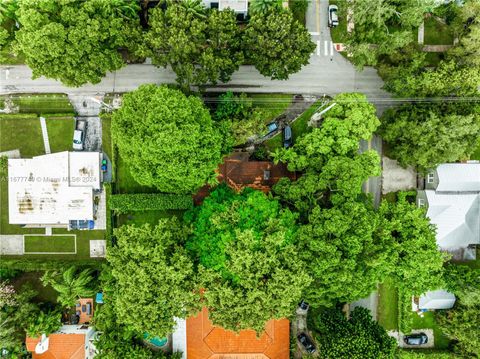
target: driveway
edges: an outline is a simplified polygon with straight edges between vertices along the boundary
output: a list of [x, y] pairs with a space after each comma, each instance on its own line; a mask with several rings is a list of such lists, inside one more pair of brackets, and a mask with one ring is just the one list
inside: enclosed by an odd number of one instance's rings
[[69, 98], [77, 114], [77, 119], [87, 121], [87, 129], [85, 137], [85, 151], [101, 151], [102, 145], [102, 129], [101, 122], [99, 115], [102, 106], [93, 98], [94, 94], [85, 93], [83, 94], [69, 94]]
[[388, 335], [396, 339], [399, 347], [402, 348], [410, 348], [415, 349], [415, 348], [419, 349], [432, 348], [434, 347], [434, 334], [432, 329], [415, 329], [417, 330], [412, 330], [411, 334], [418, 333], [424, 333], [426, 334], [428, 338], [428, 342], [426, 344], [420, 345], [408, 345], [403, 342], [404, 334], [400, 332], [396, 331], [388, 331]]

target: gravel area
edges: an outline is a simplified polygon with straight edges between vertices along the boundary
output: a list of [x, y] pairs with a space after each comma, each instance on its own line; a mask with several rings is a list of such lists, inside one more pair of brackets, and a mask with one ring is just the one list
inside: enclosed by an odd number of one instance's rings
[[382, 157], [383, 166], [382, 177], [382, 194], [404, 190], [415, 189], [416, 187], [416, 173], [412, 167], [410, 166], [406, 169], [400, 166], [396, 160], [393, 160], [387, 157]]

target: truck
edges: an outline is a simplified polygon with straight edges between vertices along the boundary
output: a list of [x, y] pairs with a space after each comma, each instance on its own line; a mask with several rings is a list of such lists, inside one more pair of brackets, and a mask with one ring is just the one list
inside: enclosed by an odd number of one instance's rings
[[86, 130], [87, 124], [86, 120], [81, 119], [77, 119], [76, 121], [75, 128], [73, 136], [73, 149], [78, 151], [82, 151], [84, 149], [84, 145]]

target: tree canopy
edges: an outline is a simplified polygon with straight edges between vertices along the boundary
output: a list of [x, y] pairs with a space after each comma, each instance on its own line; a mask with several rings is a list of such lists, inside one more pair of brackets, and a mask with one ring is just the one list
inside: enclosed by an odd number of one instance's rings
[[18, 2], [18, 20], [21, 25], [20, 29], [16, 33], [17, 50], [25, 54], [25, 62], [33, 70], [33, 78], [44, 76], [59, 80], [67, 86], [79, 86], [90, 82], [94, 84], [100, 82], [107, 72], [117, 70], [125, 64], [118, 50], [129, 46], [133, 49], [140, 36], [139, 21], [129, 13], [123, 13], [123, 8], [131, 6], [137, 6], [135, 2], [130, 0], [121, 0], [114, 2], [107, 0], [65, 1], [41, 0], [23, 0]]
[[146, 55], [151, 56], [154, 64], [165, 67], [170, 66], [177, 75], [177, 82], [184, 88], [189, 89], [189, 85], [200, 85], [208, 83], [225, 82], [229, 80], [233, 72], [238, 69], [243, 60], [240, 33], [233, 10], [226, 9], [221, 11], [215, 10], [207, 12], [192, 11], [192, 7], [185, 6], [182, 2], [170, 2], [165, 10], [158, 6], [152, 10], [149, 19], [150, 28], [144, 38]]
[[474, 152], [480, 136], [480, 125], [479, 106], [473, 103], [463, 103], [459, 104], [418, 104], [404, 105], [398, 108], [390, 109], [385, 112], [382, 118], [383, 123], [380, 132], [384, 139], [391, 146], [391, 156], [399, 161], [403, 166], [412, 165], [423, 171], [435, 167], [439, 164], [447, 162], [454, 162], [466, 158]]
[[107, 254], [107, 259], [111, 266], [111, 273], [115, 280], [114, 308], [118, 322], [139, 333], [147, 332], [153, 336], [163, 337], [171, 333], [174, 326], [174, 317], [185, 317], [194, 303], [193, 264], [183, 248], [188, 232], [176, 219], [163, 219], [153, 228], [146, 224], [140, 227], [129, 225], [125, 225], [113, 231], [117, 239], [117, 246], [110, 248]]
[[251, 18], [245, 30], [243, 37], [243, 45], [246, 57], [262, 75], [276, 79], [283, 80], [288, 79], [289, 75], [298, 72], [302, 66], [307, 65], [311, 54], [315, 48], [315, 44], [311, 41], [311, 37], [304, 25], [297, 22], [293, 17], [290, 11], [283, 9], [279, 10], [272, 10], [265, 13], [255, 13]]
[[310, 278], [304, 271], [293, 238], [296, 227], [295, 222], [295, 215], [288, 210], [282, 210], [279, 203], [269, 198], [261, 192], [246, 189], [240, 194], [235, 194], [225, 186], [221, 186], [211, 193], [201, 206], [186, 215], [186, 219], [192, 226], [193, 232], [186, 246], [199, 263], [198, 278], [204, 291], [202, 304], [209, 308], [210, 318], [214, 324], [235, 331], [250, 328], [260, 332], [264, 330], [265, 323], [272, 318], [278, 319], [290, 316], [301, 297], [302, 289], [310, 283]]
[[162, 86], [148, 85], [142, 85], [136, 90], [125, 95], [123, 99], [122, 107], [112, 115], [112, 136], [118, 148], [121, 157], [128, 160], [128, 165], [133, 178], [142, 185], [154, 186], [161, 191], [182, 194], [190, 194], [207, 182], [211, 183], [215, 182], [215, 170], [220, 162], [226, 141], [221, 131], [220, 125], [213, 122], [208, 111], [204, 106], [200, 99], [192, 96], [187, 97], [179, 91]]
[[340, 309], [325, 310], [314, 314], [311, 325], [317, 340], [321, 347], [319, 354], [320, 358], [356, 359], [371, 358], [395, 358], [397, 343], [395, 339], [389, 336], [385, 329], [373, 320], [367, 309], [359, 307], [352, 311], [348, 320]]
[[445, 268], [445, 278], [446, 288], [453, 293], [454, 293], [460, 303], [465, 306], [473, 306], [480, 303], [480, 269], [476, 268], [471, 268], [467, 266], [458, 264], [448, 264]]

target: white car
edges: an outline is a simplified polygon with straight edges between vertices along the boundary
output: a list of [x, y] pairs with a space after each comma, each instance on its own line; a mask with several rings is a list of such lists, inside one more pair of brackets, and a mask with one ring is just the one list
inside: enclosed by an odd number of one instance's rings
[[338, 7], [335, 5], [329, 5], [328, 10], [328, 26], [330, 27], [334, 27], [338, 26], [339, 22], [338, 20], [338, 16], [337, 11], [338, 13]]

